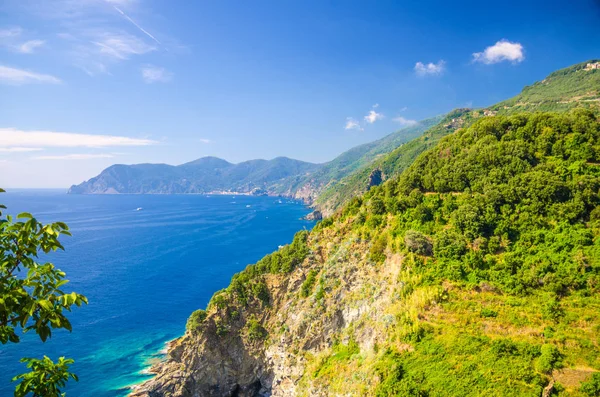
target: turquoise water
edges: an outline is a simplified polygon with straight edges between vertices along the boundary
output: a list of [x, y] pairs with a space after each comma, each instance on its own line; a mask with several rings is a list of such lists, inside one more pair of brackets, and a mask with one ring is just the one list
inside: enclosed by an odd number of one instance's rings
[[270, 197], [179, 195], [136, 195], [90, 196], [68, 195], [61, 191], [40, 191], [24, 190], [0, 194], [0, 202], [8, 206], [8, 213], [28, 211], [44, 222], [63, 220], [70, 226], [73, 236], [62, 239], [66, 250], [50, 255], [49, 260], [66, 272], [71, 282], [66, 286], [65, 291], [74, 290], [87, 296], [90, 304], [74, 310], [70, 317], [74, 332], [55, 332], [49, 342], [42, 343], [36, 335], [27, 334], [18, 345], [0, 345], [0, 396], [12, 395], [11, 377], [26, 370], [18, 361], [23, 356], [40, 357], [45, 354], [55, 360], [61, 355], [74, 358], [76, 362], [73, 369], [80, 377], [79, 383], [69, 382], [67, 396], [119, 396], [127, 394], [127, 386], [146, 380], [143, 370], [154, 360], [160, 359], [165, 343], [184, 332], [186, 319], [192, 311], [205, 306], [214, 292], [227, 286], [232, 275], [283, 244], [289, 243], [296, 231], [312, 227], [313, 223], [299, 219], [308, 213], [307, 208], [297, 203]]

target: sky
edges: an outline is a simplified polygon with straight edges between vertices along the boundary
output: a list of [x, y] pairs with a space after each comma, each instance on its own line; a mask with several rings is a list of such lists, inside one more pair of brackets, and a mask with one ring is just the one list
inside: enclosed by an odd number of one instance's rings
[[1, 0], [0, 5], [0, 187], [64, 188], [91, 178], [112, 164], [155, 163], [181, 164], [205, 156], [217, 156], [232, 162], [282, 156], [313, 162], [326, 162], [355, 145], [370, 142], [421, 120], [461, 107], [485, 107], [515, 95], [524, 87], [561, 68], [600, 57], [600, 0], [551, 1], [374, 1], [276, 0], [271, 1], [79, 0]]

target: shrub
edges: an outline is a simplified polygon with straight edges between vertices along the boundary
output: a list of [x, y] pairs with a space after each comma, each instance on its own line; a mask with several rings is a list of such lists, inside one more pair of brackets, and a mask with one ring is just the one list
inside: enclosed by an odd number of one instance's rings
[[250, 318], [247, 323], [248, 331], [248, 336], [249, 340], [254, 341], [261, 340], [265, 338], [268, 334], [266, 330], [260, 323], [256, 318]]
[[554, 345], [550, 344], [544, 344], [541, 348], [541, 354], [537, 361], [536, 365], [536, 369], [541, 372], [547, 374], [551, 374], [552, 370], [561, 366], [561, 362], [562, 356], [558, 349]]
[[316, 281], [316, 276], [318, 273], [315, 269], [311, 269], [308, 274], [301, 287], [301, 296], [303, 297], [307, 297], [310, 293]]
[[267, 286], [263, 280], [261, 280], [256, 283], [252, 285], [252, 291], [255, 297], [259, 299], [261, 301], [266, 305], [268, 305], [270, 301], [270, 296], [269, 291]]
[[423, 234], [417, 231], [410, 230], [405, 233], [404, 241], [407, 249], [411, 252], [415, 253], [419, 255], [424, 255], [428, 256], [432, 254], [432, 245], [429, 239]]
[[587, 381], [582, 383], [580, 388], [581, 392], [590, 397], [600, 397], [600, 373], [597, 372], [593, 374], [591, 379]]
[[188, 331], [192, 331], [198, 328], [206, 318], [208, 313], [204, 310], [200, 309], [195, 311], [194, 311], [188, 319], [186, 324], [186, 328]]
[[372, 244], [370, 250], [370, 259], [376, 263], [382, 263], [386, 258], [385, 252], [387, 245], [387, 239], [385, 235], [380, 235], [375, 238]]
[[382, 215], [386, 212], [385, 204], [382, 198], [376, 196], [376, 197], [371, 198], [369, 208], [370, 206], [370, 212], [375, 215]]
[[216, 334], [221, 337], [227, 335], [229, 332], [229, 327], [221, 322], [217, 322], [216, 325]]
[[497, 312], [491, 309], [487, 308], [483, 307], [485, 308], [482, 308], [480, 313], [481, 317], [488, 318], [498, 317], [497, 316]]
[[551, 320], [557, 323], [564, 314], [564, 312], [559, 302], [556, 298], [552, 298], [543, 306], [542, 310], [542, 314], [545, 319]]

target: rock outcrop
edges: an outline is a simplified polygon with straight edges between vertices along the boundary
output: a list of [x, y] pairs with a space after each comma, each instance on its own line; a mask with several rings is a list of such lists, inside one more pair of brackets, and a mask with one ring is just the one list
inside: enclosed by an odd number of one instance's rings
[[[370, 350], [385, 338], [386, 307], [393, 301], [393, 289], [387, 280], [397, 278], [401, 267], [402, 258], [396, 255], [391, 257], [381, 270], [368, 264], [368, 243], [358, 240], [332, 241], [313, 253], [294, 271], [287, 275], [267, 275], [266, 280], [269, 293], [269, 304], [264, 304], [255, 299], [244, 308], [230, 306], [223, 310], [211, 305], [207, 317], [198, 329], [186, 332], [184, 336], [170, 343], [167, 361], [156, 365], [151, 370], [156, 377], [137, 387], [130, 396], [139, 397], [258, 396], [288, 397], [304, 393], [314, 396], [328, 396], [329, 392], [306, 376], [307, 366], [315, 360], [306, 358], [329, 353], [334, 342], [352, 340], [365, 349]], [[302, 297], [302, 287], [311, 271], [319, 272], [321, 280], [306, 297]], [[268, 335], [263, 339], [252, 339], [247, 325], [257, 319]], [[378, 291], [371, 295], [364, 294], [365, 287]]]

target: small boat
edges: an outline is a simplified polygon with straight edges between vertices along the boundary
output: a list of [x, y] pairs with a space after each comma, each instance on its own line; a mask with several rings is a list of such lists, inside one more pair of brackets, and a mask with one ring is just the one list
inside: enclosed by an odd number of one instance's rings
[[139, 207], [135, 209], [137, 210], [135, 211], [140, 211], [144, 208], [141, 207]]
[[246, 205], [246, 208], [250, 208], [252, 206], [250, 205]]

